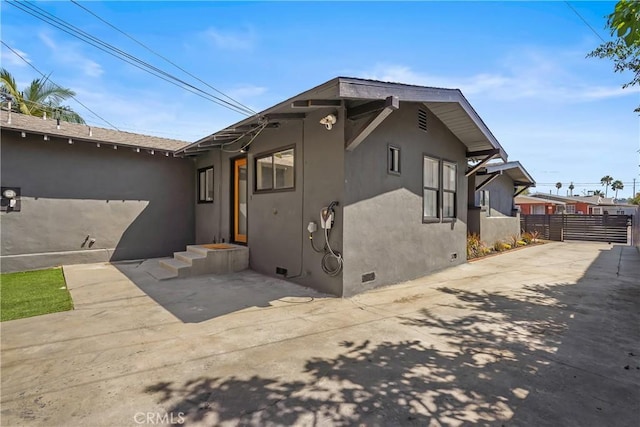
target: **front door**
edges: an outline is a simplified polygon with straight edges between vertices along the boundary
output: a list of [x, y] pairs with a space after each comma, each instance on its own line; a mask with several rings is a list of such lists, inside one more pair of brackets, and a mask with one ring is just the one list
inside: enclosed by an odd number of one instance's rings
[[247, 243], [247, 157], [239, 158], [233, 160], [233, 180], [234, 184], [233, 201], [233, 237], [235, 242]]

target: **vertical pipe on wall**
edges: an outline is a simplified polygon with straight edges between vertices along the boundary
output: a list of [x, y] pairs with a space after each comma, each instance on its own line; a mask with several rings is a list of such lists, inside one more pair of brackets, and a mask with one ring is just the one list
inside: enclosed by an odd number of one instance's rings
[[[299, 145], [300, 149], [296, 149], [299, 153], [298, 157], [300, 174], [301, 204], [300, 226], [299, 230], [301, 234], [300, 266], [298, 274], [286, 277], [287, 279], [300, 278], [305, 276], [304, 267], [304, 263], [305, 241], [307, 240], [304, 232], [305, 218], [305, 189], [304, 182], [305, 170], [304, 166], [305, 162], [304, 155], [305, 133], [305, 119], [301, 119], [301, 141]], [[294, 174], [296, 170], [294, 166]], [[294, 165], [296, 160], [294, 158]]]

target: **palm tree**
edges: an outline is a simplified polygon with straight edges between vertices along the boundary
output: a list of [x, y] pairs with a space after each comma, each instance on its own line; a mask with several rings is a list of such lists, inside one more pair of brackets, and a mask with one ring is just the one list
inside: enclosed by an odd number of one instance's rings
[[561, 182], [557, 182], [555, 185], [555, 186], [557, 189], [557, 196], [559, 192], [559, 190], [562, 186], [562, 183]]
[[607, 197], [609, 184], [610, 185], [613, 181], [613, 179], [611, 176], [607, 175], [601, 178], [601, 183], [604, 187], [605, 185], [605, 197]]
[[575, 187], [573, 183], [574, 182], [571, 182], [568, 188], [569, 188], [571, 197], [573, 194], [572, 195], [574, 188], [575, 190]]
[[616, 180], [612, 182], [611, 186], [612, 190], [615, 190], [615, 199], [617, 199], [618, 191], [623, 189], [624, 187], [623, 183], [619, 180]]
[[595, 190], [593, 193], [594, 196], [600, 196], [602, 195], [602, 191], [598, 189], [599, 190]]
[[75, 92], [70, 89], [61, 87], [50, 81], [48, 77], [44, 78], [34, 79], [28, 87], [23, 91], [19, 91], [14, 77], [3, 67], [0, 71], [0, 81], [2, 88], [0, 95], [3, 106], [11, 102], [11, 110], [28, 115], [42, 117], [45, 113], [50, 117], [73, 123], [85, 123], [83, 118], [69, 107], [60, 104], [66, 99], [74, 96]]

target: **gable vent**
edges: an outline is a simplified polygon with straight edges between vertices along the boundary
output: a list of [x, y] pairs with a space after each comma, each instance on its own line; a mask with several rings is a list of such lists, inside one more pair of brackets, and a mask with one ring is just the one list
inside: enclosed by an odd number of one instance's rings
[[427, 113], [424, 109], [419, 109], [418, 112], [418, 128], [426, 132], [427, 130]]

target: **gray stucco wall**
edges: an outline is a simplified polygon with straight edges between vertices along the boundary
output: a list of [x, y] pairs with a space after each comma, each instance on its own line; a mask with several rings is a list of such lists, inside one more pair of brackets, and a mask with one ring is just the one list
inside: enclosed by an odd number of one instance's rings
[[[490, 205], [491, 209], [490, 216], [495, 217], [504, 216], [511, 217], [514, 206], [514, 187], [513, 180], [508, 175], [503, 174], [481, 189], [484, 190], [489, 191], [490, 197]], [[479, 185], [486, 177], [476, 177], [476, 185]]]
[[[1, 186], [13, 186], [21, 188], [21, 212], [0, 212], [2, 232], [1, 259], [3, 272], [27, 270], [67, 264], [168, 256], [175, 251], [182, 250], [194, 240], [194, 161], [135, 152], [130, 149], [121, 148], [117, 150], [80, 142], [71, 145], [65, 140], [53, 138], [46, 142], [40, 137], [33, 135], [21, 138], [19, 133], [2, 130]], [[96, 241], [90, 248], [87, 236]]]
[[515, 217], [498, 216], [494, 217], [487, 217], [483, 215], [480, 215], [480, 239], [488, 245], [491, 246], [497, 241], [505, 241], [510, 242], [513, 236], [520, 237], [520, 218], [518, 213]]
[[[213, 166], [214, 180], [214, 199], [213, 203], [197, 203], [195, 206], [195, 225], [196, 243], [201, 244], [225, 241], [226, 242], [230, 241], [229, 224], [229, 214], [228, 210], [222, 211], [221, 204], [226, 203], [227, 209], [229, 206], [229, 199], [231, 195], [229, 188], [230, 176], [230, 168], [228, 162], [222, 162], [222, 154], [220, 150], [212, 150], [196, 158], [196, 165], [195, 170]], [[194, 175], [195, 188], [194, 189], [197, 202], [197, 176]]]
[[[401, 103], [400, 109], [394, 112], [355, 150], [346, 154], [345, 169], [344, 248], [345, 252], [345, 266], [343, 276], [344, 295], [348, 296], [376, 287], [400, 282], [422, 276], [434, 271], [465, 262], [466, 256], [467, 181], [464, 176], [466, 164], [466, 148], [432, 113], [428, 113], [428, 131], [424, 132], [417, 127], [417, 104]], [[452, 223], [423, 223], [423, 154], [458, 162], [457, 220]], [[401, 176], [387, 174], [387, 149], [389, 143], [401, 148]], [[376, 280], [362, 284], [362, 274], [375, 272]], [[457, 258], [452, 260], [452, 254], [457, 254]]]
[[[478, 234], [481, 240], [490, 246], [497, 241], [510, 241], [512, 236], [520, 236], [520, 229], [519, 216], [513, 211], [513, 201], [514, 187], [513, 180], [507, 175], [502, 175], [481, 189], [489, 192], [490, 207], [489, 211], [477, 207], [469, 208], [468, 225], [469, 232]], [[470, 182], [475, 182], [475, 186], [479, 185], [487, 177], [479, 176]], [[478, 192], [475, 192], [476, 199], [474, 203], [478, 203]]]
[[[305, 119], [282, 121], [279, 128], [266, 128], [251, 144], [247, 158], [249, 187], [247, 244], [250, 251], [250, 268], [258, 272], [272, 276], [276, 275], [276, 267], [287, 268], [287, 278], [300, 284], [337, 295], [342, 295], [342, 276], [329, 277], [322, 271], [321, 264], [322, 254], [312, 251], [306, 227], [311, 220], [319, 224], [320, 209], [336, 199], [340, 204], [336, 209], [335, 222], [330, 241], [335, 250], [342, 251], [342, 206], [344, 190], [344, 135], [341, 121], [329, 132], [318, 121], [329, 112], [321, 110], [310, 114]], [[232, 194], [231, 175], [231, 159], [239, 155], [214, 149], [198, 157], [197, 168], [214, 165], [215, 189], [214, 204], [200, 204], [196, 206], [196, 241], [200, 243], [210, 242], [214, 239], [228, 241], [232, 240], [231, 225]], [[261, 193], [254, 192], [255, 171], [254, 158], [263, 153], [294, 145], [295, 151], [295, 188], [291, 190]], [[319, 230], [314, 236], [317, 240], [317, 248], [324, 245], [322, 234]]]

